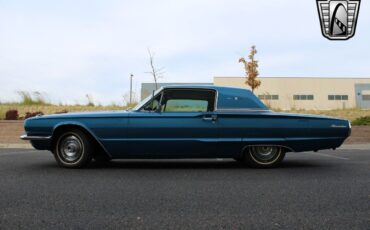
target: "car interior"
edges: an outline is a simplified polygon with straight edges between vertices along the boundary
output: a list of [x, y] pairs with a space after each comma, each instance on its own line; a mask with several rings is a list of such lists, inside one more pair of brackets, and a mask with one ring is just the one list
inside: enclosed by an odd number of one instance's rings
[[144, 104], [142, 111], [146, 111], [177, 112], [209, 112], [214, 111], [215, 105], [215, 96], [216, 94], [214, 90], [209, 90], [201, 89], [197, 90], [179, 89], [165, 89], [158, 95], [154, 99], [149, 101], [145, 106]]

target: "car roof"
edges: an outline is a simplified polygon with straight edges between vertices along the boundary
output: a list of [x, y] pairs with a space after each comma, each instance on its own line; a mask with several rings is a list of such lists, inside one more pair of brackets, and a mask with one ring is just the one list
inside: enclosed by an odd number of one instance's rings
[[161, 88], [162, 90], [167, 89], [208, 89], [217, 91], [217, 105], [216, 105], [218, 109], [256, 109], [269, 110], [250, 90], [241, 88], [210, 85], [172, 85], [170, 86], [164, 86]]
[[206, 85], [198, 84], [200, 85], [195, 84], [193, 85], [175, 85], [163, 86], [160, 88], [167, 89], [204, 89], [211, 89], [219, 91], [231, 91], [236, 90], [234, 91], [244, 90], [249, 91], [251, 90], [247, 89], [235, 87], [218, 86], [214, 85]]

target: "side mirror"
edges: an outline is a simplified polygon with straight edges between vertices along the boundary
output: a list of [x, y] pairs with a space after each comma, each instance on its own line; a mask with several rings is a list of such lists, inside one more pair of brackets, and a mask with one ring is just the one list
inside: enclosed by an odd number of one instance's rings
[[161, 106], [158, 104], [155, 109], [154, 112], [160, 113], [161, 111]]

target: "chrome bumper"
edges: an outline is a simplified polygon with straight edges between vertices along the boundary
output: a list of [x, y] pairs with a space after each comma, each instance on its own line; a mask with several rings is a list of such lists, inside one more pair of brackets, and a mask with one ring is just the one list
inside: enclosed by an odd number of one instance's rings
[[352, 133], [352, 126], [350, 121], [348, 121], [349, 129], [348, 135], [349, 137]]
[[31, 136], [24, 135], [20, 136], [20, 139], [25, 140], [49, 140], [52, 138], [49, 136]]

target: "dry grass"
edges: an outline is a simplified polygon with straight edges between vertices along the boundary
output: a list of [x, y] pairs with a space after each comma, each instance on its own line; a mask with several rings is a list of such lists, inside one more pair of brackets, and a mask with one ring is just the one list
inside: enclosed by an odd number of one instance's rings
[[[341, 110], [323, 110], [325, 111], [317, 110], [296, 110], [286, 111], [292, 113], [310, 114], [319, 115], [323, 115], [335, 117], [340, 118], [344, 118], [348, 120], [353, 121], [358, 118], [366, 116], [370, 116], [370, 110], [350, 109], [345, 109]], [[279, 110], [275, 110], [273, 111], [277, 111]]]
[[[124, 110], [128, 108], [115, 105], [107, 106], [94, 106], [72, 105], [26, 105], [14, 103], [15, 104], [0, 104], [0, 120], [4, 119], [6, 111], [14, 109], [18, 110], [20, 118], [24, 117], [26, 112], [36, 112], [40, 111], [46, 114], [52, 114], [60, 112], [64, 110], [71, 112], [94, 111]], [[358, 118], [366, 116], [370, 116], [370, 110], [350, 109], [343, 110], [329, 110], [325, 111], [311, 110], [299, 110], [283, 111], [286, 112], [308, 114], [324, 115], [347, 119], [352, 121]], [[280, 110], [274, 109], [275, 112]]]
[[44, 113], [45, 114], [52, 114], [61, 112], [65, 110], [69, 112], [73, 112], [94, 111], [100, 111], [121, 110], [125, 110], [126, 108], [127, 107], [115, 106], [116, 105], [108, 106], [94, 106], [72, 105], [28, 105], [18, 104], [14, 103], [16, 104], [0, 104], [0, 118], [1, 120], [5, 118], [5, 115], [6, 111], [14, 109], [19, 111], [18, 112], [21, 119], [25, 116], [26, 112], [36, 112], [40, 111]]

